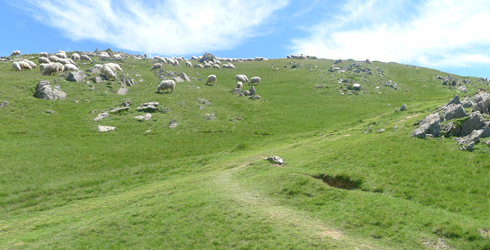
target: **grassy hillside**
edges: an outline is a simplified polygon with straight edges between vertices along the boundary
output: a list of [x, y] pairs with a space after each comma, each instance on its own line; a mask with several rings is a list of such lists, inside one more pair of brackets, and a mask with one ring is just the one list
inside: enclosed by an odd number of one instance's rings
[[[154, 61], [129, 58], [119, 64], [136, 82], [127, 95], [118, 95], [119, 80], [93, 84], [89, 76], [85, 82], [68, 82], [61, 76], [42, 76], [37, 68], [31, 71], [14, 71], [11, 62], [0, 62], [0, 102], [9, 101], [0, 111], [0, 249], [155, 249], [331, 249], [490, 249], [489, 199], [490, 195], [488, 146], [478, 144], [473, 152], [460, 151], [454, 140], [437, 138], [424, 140], [410, 137], [416, 123], [455, 95], [473, 95], [481, 88], [488, 89], [477, 77], [452, 76], [471, 80], [466, 94], [444, 85], [435, 76], [449, 74], [435, 70], [393, 63], [374, 62], [370, 64], [348, 60], [336, 65], [341, 68], [351, 65], [372, 72], [328, 72], [334, 60], [277, 59], [265, 61], [235, 62], [236, 69], [199, 69], [164, 65], [164, 69], [204, 80], [178, 83], [174, 93], [155, 93], [160, 80], [150, 69]], [[255, 87], [261, 99], [255, 100], [232, 94], [237, 74], [262, 77], [262, 84]], [[68, 94], [65, 100], [50, 101], [32, 97], [39, 80], [48, 80]], [[143, 114], [136, 109], [141, 103], [157, 101], [166, 112], [155, 112], [149, 121], [140, 121], [133, 117]], [[98, 122], [92, 120], [100, 113], [126, 101], [133, 103], [128, 111], [112, 115]], [[346, 79], [362, 85], [362, 91], [342, 91], [348, 86], [338, 82]], [[282, 157], [287, 165], [275, 165], [263, 159], [275, 155]], [[205, 86], [205, 78], [214, 73], [219, 80], [215, 86]], [[115, 126], [116, 130], [105, 133], [97, 132], [97, 125]], [[85, 72], [92, 64], [79, 62], [78, 67]], [[37, 54], [21, 56], [37, 63]], [[407, 104], [407, 111], [393, 112], [403, 104]], [[178, 127], [169, 129], [170, 120], [177, 120]], [[205, 120], [205, 114], [215, 114], [215, 120]], [[211, 104], [200, 104], [198, 99], [207, 99]], [[364, 133], [371, 124], [371, 132]], [[397, 89], [386, 85], [397, 84]], [[294, 62], [301, 67], [292, 68]]]

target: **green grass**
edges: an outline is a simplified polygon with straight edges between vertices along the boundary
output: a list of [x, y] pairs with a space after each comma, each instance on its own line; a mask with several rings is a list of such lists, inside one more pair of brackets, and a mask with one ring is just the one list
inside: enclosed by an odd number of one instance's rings
[[[173, 94], [155, 93], [160, 80], [150, 71], [153, 61], [128, 58], [120, 66], [137, 82], [126, 96], [117, 96], [118, 80], [95, 84], [67, 82], [60, 76], [42, 76], [38, 70], [15, 72], [9, 62], [0, 62], [0, 102], [10, 102], [0, 112], [0, 249], [151, 249], [155, 248], [184, 249], [439, 249], [446, 247], [456, 249], [490, 249], [488, 211], [490, 160], [488, 146], [476, 145], [474, 152], [461, 152], [453, 140], [439, 138], [422, 140], [410, 137], [414, 124], [458, 94], [435, 77], [449, 73], [393, 63], [374, 62], [360, 66], [371, 70], [372, 75], [351, 72], [341, 73], [328, 72], [333, 60], [300, 60], [276, 59], [267, 61], [234, 63], [237, 69], [206, 69], [164, 66], [167, 71], [185, 72], [188, 76], [204, 79], [211, 74], [218, 75], [216, 86], [206, 86], [203, 81], [179, 82]], [[255, 87], [261, 99], [253, 100], [232, 94], [236, 73], [262, 77], [262, 84]], [[64, 100], [50, 101], [33, 98], [38, 80], [57, 81], [68, 97]], [[149, 121], [138, 121], [136, 106], [156, 100], [167, 113], [155, 112]], [[101, 121], [92, 121], [99, 113], [117, 106], [124, 101], [132, 101], [130, 111], [110, 115]], [[352, 79], [367, 91], [351, 95], [341, 90], [340, 79]], [[453, 76], [470, 79], [468, 96], [488, 87], [473, 77]], [[263, 158], [277, 154], [285, 160], [286, 166], [272, 165]], [[97, 132], [97, 125], [115, 126], [117, 130], [106, 133]], [[198, 108], [200, 97], [212, 103], [203, 109]], [[304, 66], [294, 69], [282, 67], [291, 61]], [[390, 80], [398, 85], [398, 90], [382, 85]], [[206, 113], [216, 114], [214, 120], [203, 119]], [[403, 104], [407, 104], [407, 111], [393, 112]], [[179, 126], [168, 129], [169, 122], [175, 119]], [[32, 61], [37, 62], [37, 55], [22, 55]], [[91, 65], [81, 63], [78, 68], [86, 71]], [[338, 67], [348, 66], [355, 61], [347, 60]], [[371, 133], [364, 133], [371, 124]]]

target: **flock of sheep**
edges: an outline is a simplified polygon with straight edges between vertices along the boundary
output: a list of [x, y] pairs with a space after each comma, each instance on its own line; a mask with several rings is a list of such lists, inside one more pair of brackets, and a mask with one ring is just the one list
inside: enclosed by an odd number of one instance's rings
[[[73, 53], [69, 59], [64, 51], [59, 50], [58, 53], [49, 55], [48, 53], [42, 51], [39, 55], [40, 71], [43, 75], [50, 75], [68, 71], [79, 71], [75, 61], [86, 61], [93, 62], [89, 55]], [[221, 69], [221, 64], [224, 68], [235, 69], [231, 61], [255, 61], [268, 60], [261, 57], [245, 59], [215, 58], [209, 61], [204, 61], [202, 65], [197, 63], [193, 66], [191, 62], [183, 57], [175, 57], [171, 58], [155, 56], [153, 59], [156, 63], [152, 66], [150, 70], [163, 69], [163, 64], [176, 66], [180, 66], [179, 61], [185, 61], [186, 67], [213, 68]], [[116, 79], [118, 75], [114, 72], [123, 71], [119, 64], [113, 63], [107, 63], [105, 64], [96, 64], [92, 67], [100, 69], [101, 73], [109, 78]], [[256, 83], [260, 85], [261, 81], [261, 77], [253, 77], [249, 80], [246, 75], [236, 75], [236, 89], [243, 89], [243, 83], [253, 84]], [[30, 70], [34, 69], [38, 66], [33, 62], [26, 59], [21, 60], [23, 61], [13, 62], [12, 66], [15, 70], [20, 71], [25, 69]], [[175, 80], [162, 80], [157, 89], [157, 93], [161, 90], [174, 92], [176, 85]], [[123, 60], [122, 56], [116, 53], [111, 57], [107, 52], [103, 51], [98, 54], [102, 61], [106, 61], [110, 59], [115, 60]], [[209, 75], [205, 84], [214, 85], [217, 81], [217, 75]], [[21, 52], [17, 50], [12, 52], [11, 56], [20, 56]], [[192, 56], [191, 60], [199, 60], [203, 57], [198, 57]], [[220, 61], [228, 61], [222, 65]], [[147, 53], [143, 56], [147, 59]]]

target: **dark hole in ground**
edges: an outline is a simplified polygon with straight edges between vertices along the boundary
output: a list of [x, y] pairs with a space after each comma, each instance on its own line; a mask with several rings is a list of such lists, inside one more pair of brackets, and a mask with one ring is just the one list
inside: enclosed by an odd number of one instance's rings
[[350, 190], [357, 189], [361, 188], [362, 180], [354, 180], [349, 177], [350, 176], [342, 175], [332, 176], [325, 174], [318, 174], [312, 176], [313, 178], [320, 179], [324, 182], [328, 184], [330, 186], [341, 189], [345, 189]]

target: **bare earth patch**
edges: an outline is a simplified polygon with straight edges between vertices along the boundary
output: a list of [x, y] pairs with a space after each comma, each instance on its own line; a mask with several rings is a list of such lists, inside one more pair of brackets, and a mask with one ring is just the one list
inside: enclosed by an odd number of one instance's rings
[[323, 237], [328, 237], [332, 238], [336, 240], [340, 240], [344, 235], [342, 232], [338, 231], [335, 231], [328, 230], [320, 232], [320, 235]]
[[423, 242], [423, 244], [432, 249], [440, 250], [445, 249], [450, 249], [450, 248], [443, 240], [443, 238], [439, 238], [437, 241], [433, 240]]

